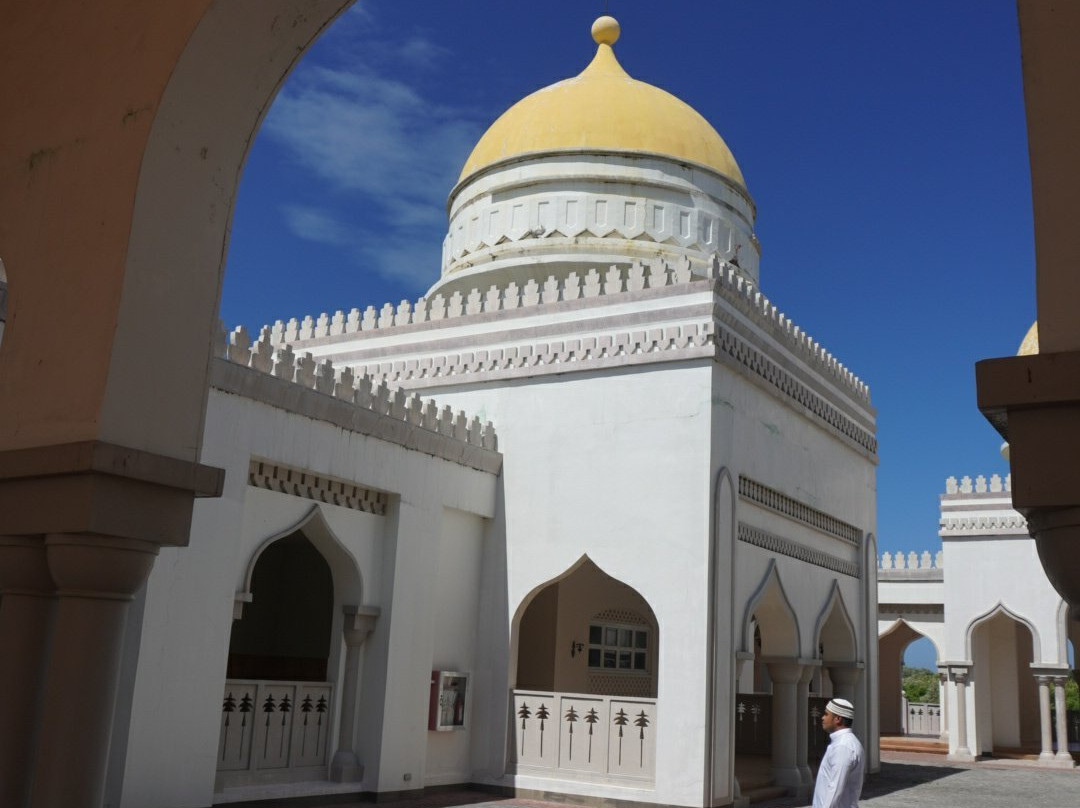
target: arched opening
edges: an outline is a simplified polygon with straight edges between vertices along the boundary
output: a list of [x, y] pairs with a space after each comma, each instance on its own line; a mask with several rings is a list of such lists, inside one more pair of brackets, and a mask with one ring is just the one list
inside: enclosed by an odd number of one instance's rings
[[[904, 620], [899, 620], [881, 635], [878, 642], [879, 664], [878, 675], [879, 721], [881, 737], [908, 735], [940, 738], [944, 729], [940, 684], [937, 673], [938, 652], [931, 639]], [[907, 677], [913, 686], [905, 692], [905, 671], [917, 670], [926, 671], [923, 676], [911, 675]]]
[[[217, 789], [260, 783], [326, 779], [335, 736], [341, 742], [330, 769], [332, 779], [351, 779], [361, 766], [349, 744], [350, 732], [330, 734], [335, 725], [354, 726], [356, 694], [359, 688], [360, 648], [378, 613], [361, 604], [362, 582], [354, 561], [328, 525], [317, 505], [298, 523], [266, 541], [255, 551], [241, 577], [230, 641], [219, 734]], [[358, 633], [355, 624], [358, 618], [369, 628]]]
[[522, 689], [655, 698], [657, 691], [658, 624], [649, 604], [636, 590], [608, 575], [587, 558], [569, 574], [540, 588], [523, 611], [518, 626], [518, 653], [516, 687]]
[[815, 645], [821, 665], [814, 668], [810, 678], [806, 709], [806, 724], [800, 731], [807, 733], [807, 761], [819, 761], [827, 746], [827, 738], [820, 728], [820, 719], [829, 698], [843, 697], [857, 704], [856, 687], [862, 672], [858, 662], [857, 641], [853, 624], [838, 586], [834, 583], [830, 596], [818, 619]]
[[552, 770], [593, 773], [618, 778], [652, 779], [655, 769], [655, 742], [653, 729], [658, 711], [659, 626], [650, 604], [635, 589], [603, 572], [586, 556], [568, 573], [538, 588], [520, 609], [516, 625], [517, 668], [513, 702], [513, 759], [518, 771], [552, 775]]
[[971, 679], [975, 705], [975, 742], [972, 749], [978, 754], [1038, 753], [1040, 746], [1040, 715], [1037, 682], [1030, 667], [1035, 658], [1034, 638], [1029, 626], [1000, 607], [990, 615], [973, 625], [969, 637], [973, 665]]
[[796, 760], [793, 738], [798, 729], [797, 683], [801, 675], [799, 629], [796, 616], [784, 589], [774, 561], [744, 611], [742, 640], [743, 650], [739, 655], [739, 679], [733, 719], [735, 726], [735, 773], [743, 793], [774, 785], [799, 786], [801, 779]]
[[252, 585], [252, 602], [245, 607], [243, 618], [234, 622], [230, 642], [227, 672], [228, 679], [326, 681], [329, 656], [334, 599], [332, 573], [327, 562], [302, 532], [298, 531], [273, 543], [263, 551], [254, 567]]

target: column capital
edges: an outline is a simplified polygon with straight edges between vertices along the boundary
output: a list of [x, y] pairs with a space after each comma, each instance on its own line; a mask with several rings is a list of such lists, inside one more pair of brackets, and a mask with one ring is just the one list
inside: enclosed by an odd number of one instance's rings
[[0, 451], [0, 513], [4, 513], [4, 528], [14, 533], [40, 535], [51, 533], [90, 533], [146, 540], [165, 545], [186, 545], [189, 540], [192, 504], [195, 497], [219, 497], [223, 489], [224, 470], [102, 441], [91, 441]]
[[160, 546], [153, 542], [87, 533], [56, 533], [45, 537], [45, 550], [50, 574], [60, 596], [130, 600], [147, 578]]
[[49, 573], [45, 550], [44, 536], [0, 535], [0, 595], [23, 595], [43, 597], [51, 597], [54, 593], [55, 587]]
[[796, 684], [802, 675], [803, 665], [797, 658], [766, 657], [761, 660], [767, 667], [771, 679], [775, 682], [787, 684]]
[[376, 620], [382, 611], [376, 606], [346, 605], [343, 607], [344, 617], [344, 636], [347, 647], [361, 646], [374, 629]]

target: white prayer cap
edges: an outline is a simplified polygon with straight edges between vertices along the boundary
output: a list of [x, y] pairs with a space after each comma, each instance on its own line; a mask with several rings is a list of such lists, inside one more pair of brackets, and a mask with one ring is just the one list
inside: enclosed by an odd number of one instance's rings
[[850, 719], [854, 719], [855, 713], [853, 704], [848, 700], [840, 698], [836, 698], [829, 701], [826, 707], [827, 711], [839, 717]]

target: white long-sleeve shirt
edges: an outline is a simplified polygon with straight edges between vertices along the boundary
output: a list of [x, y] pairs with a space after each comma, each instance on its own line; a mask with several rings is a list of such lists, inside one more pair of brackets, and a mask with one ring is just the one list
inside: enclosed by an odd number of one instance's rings
[[812, 808], [857, 808], [858, 801], [862, 788], [864, 776], [864, 755], [861, 743], [850, 728], [836, 729], [831, 735], [829, 745], [821, 762], [816, 781]]

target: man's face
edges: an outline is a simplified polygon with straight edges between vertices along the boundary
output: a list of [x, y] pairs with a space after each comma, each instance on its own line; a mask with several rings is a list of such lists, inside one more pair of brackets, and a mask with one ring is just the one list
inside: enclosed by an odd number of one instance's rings
[[843, 728], [844, 725], [841, 718], [827, 710], [823, 713], [822, 720], [822, 729], [830, 735], [837, 730]]

